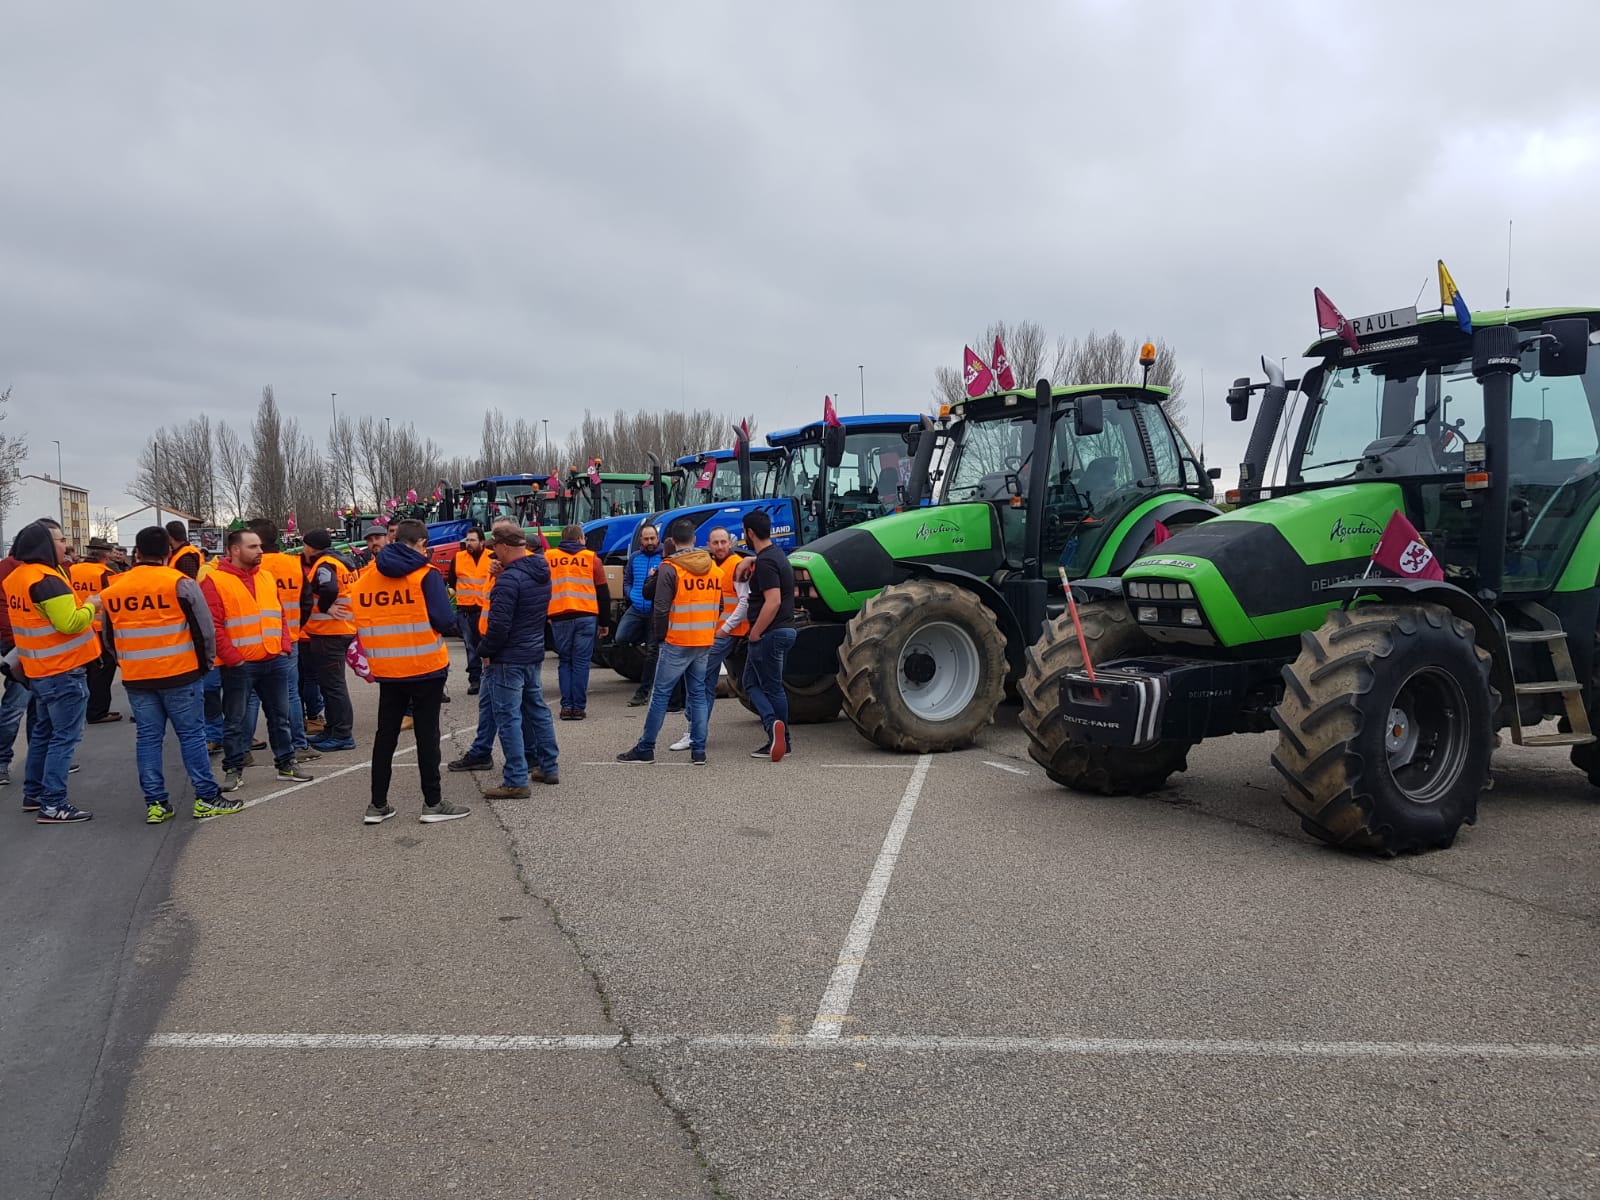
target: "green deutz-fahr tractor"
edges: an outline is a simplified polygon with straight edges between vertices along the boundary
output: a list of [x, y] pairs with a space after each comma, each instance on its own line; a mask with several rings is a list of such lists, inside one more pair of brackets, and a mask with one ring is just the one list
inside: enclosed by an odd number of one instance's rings
[[844, 710], [865, 737], [889, 749], [921, 752], [960, 749], [989, 723], [1008, 685], [1022, 673], [1026, 648], [1065, 600], [1058, 569], [1073, 577], [1118, 573], [1157, 539], [1161, 526], [1174, 531], [1214, 516], [1211, 478], [1166, 415], [1166, 388], [1125, 385], [1073, 386], [1055, 392], [1042, 380], [1035, 391], [1003, 391], [963, 402], [936, 424], [927, 419], [910, 437], [914, 453], [904, 482], [904, 510], [829, 534], [790, 555], [803, 614], [787, 673], [804, 676], [837, 672]]
[[[1286, 781], [1285, 798], [1310, 834], [1341, 847], [1396, 853], [1450, 845], [1463, 822], [1472, 823], [1501, 728], [1520, 745], [1570, 745], [1572, 761], [1600, 786], [1600, 750], [1591, 731], [1600, 683], [1596, 637], [1600, 598], [1600, 375], [1589, 356], [1600, 309], [1526, 310], [1418, 319], [1414, 307], [1359, 319], [1359, 349], [1330, 336], [1307, 353], [1320, 360], [1296, 386], [1266, 359], [1267, 384], [1238, 380], [1228, 397], [1236, 420], [1244, 419], [1252, 391], [1264, 392], [1241, 474], [1242, 508], [1175, 536], [1129, 568], [1120, 581], [1090, 581], [1074, 588], [1090, 660], [1086, 669], [1071, 620], [1056, 621], [1032, 649], [1022, 690], [1032, 755], [1055, 781], [1080, 790], [1111, 794], [1149, 790], [1186, 766], [1187, 749], [1203, 738], [1276, 728], [1280, 741], [1271, 761]], [[1397, 522], [1393, 575], [1374, 574], [1372, 555], [1396, 513], [1412, 523], [1417, 538]], [[1262, 486], [1281, 421], [1288, 446], [1282, 483]], [[1305, 402], [1297, 420], [1282, 418], [1291, 391]], [[1425, 578], [1431, 551], [1444, 579]]]

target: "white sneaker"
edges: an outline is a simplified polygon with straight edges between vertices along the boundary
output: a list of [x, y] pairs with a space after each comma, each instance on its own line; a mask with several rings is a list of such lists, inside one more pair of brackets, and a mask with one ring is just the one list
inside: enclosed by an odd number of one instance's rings
[[685, 751], [691, 749], [691, 735], [686, 732], [683, 736], [668, 748], [672, 751]]

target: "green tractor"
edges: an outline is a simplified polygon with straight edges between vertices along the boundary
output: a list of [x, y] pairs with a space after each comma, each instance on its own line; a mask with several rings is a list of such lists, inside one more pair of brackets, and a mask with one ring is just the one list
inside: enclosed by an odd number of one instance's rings
[[965, 401], [914, 429], [902, 510], [824, 536], [790, 555], [802, 614], [786, 674], [803, 678], [836, 675], [845, 713], [867, 738], [888, 749], [918, 752], [955, 750], [971, 744], [1023, 670], [1025, 650], [1065, 600], [1061, 577], [1114, 575], [1165, 534], [1214, 517], [1212, 479], [1167, 415], [1168, 389], [1136, 385], [1074, 386], [1055, 391], [1043, 380], [1034, 391], [1001, 391]]
[[[1266, 384], [1240, 379], [1228, 395], [1235, 420], [1244, 420], [1253, 391], [1263, 396], [1241, 471], [1241, 508], [1177, 535], [1115, 579], [1075, 584], [1082, 635], [1069, 618], [1052, 623], [1031, 651], [1022, 688], [1031, 755], [1057, 783], [1082, 791], [1115, 794], [1149, 791], [1186, 767], [1187, 750], [1200, 740], [1238, 732], [1278, 730], [1273, 763], [1285, 782], [1285, 799], [1308, 833], [1337, 846], [1390, 854], [1450, 846], [1463, 823], [1473, 823], [1500, 729], [1521, 746], [1569, 745], [1573, 762], [1600, 786], [1600, 749], [1592, 732], [1600, 686], [1596, 642], [1600, 597], [1600, 371], [1589, 365], [1600, 309], [1524, 310], [1418, 318], [1414, 307], [1359, 319], [1349, 340], [1328, 336], [1307, 353], [1320, 361], [1295, 382], [1265, 358]], [[1283, 423], [1283, 482], [1267, 487], [1267, 459]]]

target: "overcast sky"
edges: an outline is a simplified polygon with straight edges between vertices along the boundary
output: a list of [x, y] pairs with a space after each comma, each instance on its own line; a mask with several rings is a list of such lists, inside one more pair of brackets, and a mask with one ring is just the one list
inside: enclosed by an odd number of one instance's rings
[[411, 420], [451, 452], [472, 452], [487, 406], [548, 419], [558, 441], [586, 407], [701, 405], [755, 413], [766, 430], [818, 417], [826, 391], [858, 410], [860, 363], [869, 410], [922, 410], [936, 365], [959, 366], [962, 342], [993, 319], [1038, 320], [1053, 334], [1112, 328], [1173, 343], [1190, 380], [1190, 431], [1199, 442], [1201, 373], [1209, 396], [1206, 456], [1232, 479], [1246, 429], [1224, 419], [1226, 380], [1259, 370], [1259, 355], [1297, 355], [1314, 336], [1313, 285], [1351, 314], [1410, 304], [1442, 257], [1475, 308], [1503, 303], [1507, 218], [1515, 218], [1513, 301], [1600, 304], [1593, 215], [1600, 196], [1600, 4], [1547, 1], [1519, 17], [1503, 3], [1121, 3], [1111, 0], [728, 3], [698, 2], [212, 3], [9, 0], [0, 39], [0, 386], [15, 386], [7, 429], [26, 431], [34, 450], [25, 470], [52, 470], [59, 436], [67, 479], [90, 486], [92, 507], [126, 511], [132, 455], [152, 428], [203, 412], [245, 425], [265, 384], [319, 437], [335, 391], [342, 411]]

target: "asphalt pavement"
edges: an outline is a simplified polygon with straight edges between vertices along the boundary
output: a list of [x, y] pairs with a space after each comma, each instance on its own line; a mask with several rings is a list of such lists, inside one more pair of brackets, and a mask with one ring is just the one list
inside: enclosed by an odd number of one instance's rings
[[[655, 767], [614, 764], [644, 717], [623, 703], [632, 685], [597, 671], [587, 722], [560, 724], [562, 784], [492, 805], [476, 794], [497, 775], [448, 775], [446, 796], [475, 808], [467, 820], [425, 827], [409, 757], [395, 771], [396, 821], [364, 828], [365, 748], [316, 763], [317, 782], [290, 791], [247, 777], [243, 815], [147, 830], [134, 812], [81, 829], [22, 828], [5, 846], [8, 943], [27, 946], [22, 976], [6, 981], [7, 1014], [60, 1012], [49, 1037], [3, 1027], [7, 1100], [54, 1104], [49, 1128], [83, 1127], [57, 1151], [6, 1145], [6, 1178], [30, 1181], [17, 1195], [827, 1197], [1600, 1196], [1600, 846], [1599, 796], [1557, 751], [1502, 750], [1479, 820], [1448, 852], [1388, 861], [1342, 855], [1306, 838], [1280, 801], [1265, 736], [1206, 745], [1161, 796], [1130, 801], [1073, 795], [1044, 780], [1006, 708], [975, 750], [924, 759], [878, 752], [844, 723], [795, 730], [795, 754], [779, 765], [749, 758], [760, 731], [736, 701], [719, 701], [705, 769], [661, 748]], [[131, 787], [131, 730], [90, 729], [82, 780], [96, 763]], [[444, 723], [464, 749], [475, 714], [459, 681]], [[371, 728], [375, 689], [357, 684], [360, 732]], [[38, 1183], [65, 1161], [59, 1191]]]

